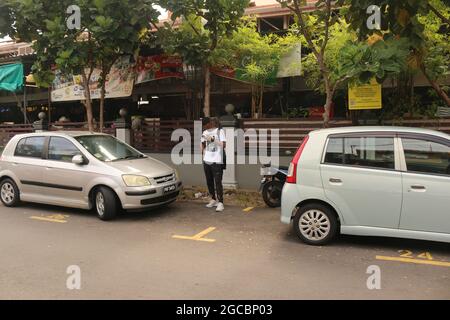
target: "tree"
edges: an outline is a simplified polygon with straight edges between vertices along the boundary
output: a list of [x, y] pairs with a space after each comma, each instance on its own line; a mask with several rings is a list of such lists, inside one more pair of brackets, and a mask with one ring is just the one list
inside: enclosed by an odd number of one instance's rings
[[81, 75], [85, 98], [83, 102], [86, 109], [87, 122], [90, 131], [94, 131], [92, 105], [92, 101], [89, 86], [93, 72], [99, 66], [102, 70], [102, 94], [101, 105], [104, 105], [106, 76], [117, 57], [124, 54], [133, 54], [137, 47], [140, 33], [157, 15], [152, 1], [142, 0], [121, 1], [117, 0], [80, 0], [77, 5], [80, 11], [80, 26], [76, 28], [69, 28], [66, 22], [66, 10], [74, 2], [70, 0], [53, 1], [49, 0], [9, 0], [13, 11], [14, 22], [12, 34], [14, 38], [33, 43], [36, 56], [32, 71], [38, 84], [45, 87], [50, 86], [53, 79], [53, 69], [56, 68], [65, 74], [77, 74]]
[[250, 82], [252, 90], [252, 117], [257, 113], [263, 115], [263, 95], [266, 83], [270, 79], [275, 79], [281, 56], [293, 48], [300, 40], [297, 36], [290, 34], [284, 37], [279, 36], [275, 34], [262, 35], [258, 32], [255, 19], [245, 19], [229, 38], [223, 40], [218, 46], [211, 58], [212, 62], [215, 66], [234, 69], [239, 79]]
[[[348, 26], [343, 21], [339, 21], [329, 28], [329, 38], [326, 49], [323, 56], [323, 62], [329, 72], [330, 83], [334, 83], [338, 81], [336, 88], [346, 79], [346, 75], [339, 71], [340, 53], [347, 45], [356, 41], [356, 33], [348, 31]], [[318, 62], [315, 54], [311, 51], [302, 57], [302, 74], [308, 86], [322, 93], [326, 93], [322, 73], [318, 66]], [[314, 31], [314, 27], [317, 23], [318, 18], [314, 16], [309, 16], [307, 27]], [[302, 43], [305, 48], [308, 49], [308, 44], [306, 41], [304, 36], [301, 36]], [[295, 24], [292, 28], [293, 32], [299, 28]], [[344, 79], [339, 81], [340, 78]]]
[[448, 0], [438, 1], [440, 0], [431, 0], [428, 4], [428, 9], [438, 18], [444, 23], [450, 26], [449, 9], [450, 5], [450, 1]]
[[[439, 79], [448, 73], [448, 37], [449, 31], [448, 21], [450, 14], [448, 6], [449, 0], [411, 0], [407, 1], [385, 0], [347, 0], [347, 11], [346, 18], [353, 29], [357, 31], [361, 40], [365, 39], [376, 34], [386, 39], [391, 38], [399, 39], [403, 38], [407, 39], [410, 49], [410, 53], [407, 59], [409, 69], [407, 73], [411, 74], [420, 70], [428, 80], [436, 92], [449, 107], [450, 99], [448, 95], [438, 83]], [[381, 30], [369, 29], [366, 23], [368, 16], [366, 12], [369, 5], [377, 5], [381, 10]], [[412, 80], [409, 86], [413, 87]]]
[[[380, 84], [388, 78], [399, 74], [406, 68], [406, 59], [409, 53], [409, 48], [406, 40], [399, 41], [395, 39], [390, 39], [385, 41], [381, 38], [370, 39], [366, 41], [358, 41], [356, 33], [349, 29], [349, 25], [341, 20], [330, 28], [330, 39], [328, 44], [328, 48], [324, 56], [325, 63], [330, 73], [330, 78], [332, 83], [337, 84], [336, 89], [341, 85], [349, 83], [357, 85], [369, 83], [371, 79], [376, 79]], [[307, 84], [311, 87], [323, 92], [324, 88], [314, 55], [310, 52], [302, 60], [303, 69]]]
[[402, 41], [390, 39], [385, 41], [380, 40], [373, 43], [349, 41], [344, 44], [338, 55], [336, 67], [333, 71], [333, 75], [339, 79], [346, 77], [349, 79], [348, 83], [355, 84], [365, 84], [369, 83], [371, 79], [376, 79], [378, 83], [382, 83], [388, 78], [399, 74], [405, 69], [406, 65], [405, 60], [409, 53], [407, 42], [403, 40]]
[[[339, 21], [338, 16], [334, 11], [334, 6], [339, 6], [343, 4], [343, 0], [320, 0], [316, 2], [313, 12], [309, 13], [305, 12], [305, 7], [306, 1], [302, 0], [277, 0], [282, 6], [289, 9], [294, 13], [298, 26], [298, 31], [304, 38], [308, 48], [312, 53], [317, 62], [320, 74], [323, 81], [326, 99], [323, 116], [324, 122], [324, 126], [328, 127], [331, 104], [333, 97], [337, 87], [344, 79], [340, 79], [333, 81], [329, 67], [326, 63], [325, 57], [328, 44], [330, 40], [330, 29]], [[310, 22], [314, 18], [314, 23]]]
[[[421, 71], [427, 79], [440, 98], [450, 107], [450, 99], [449, 95], [443, 87], [439, 84], [450, 75], [450, 25], [449, 21], [450, 13], [450, 7], [444, 5], [443, 1], [434, 0], [429, 2], [430, 12], [425, 15], [419, 15], [418, 20], [424, 27], [424, 36], [425, 42], [423, 50], [423, 57], [422, 62], [419, 66]], [[448, 24], [444, 26], [443, 22]]]
[[11, 34], [13, 22], [11, 6], [6, 1], [4, 2], [0, 2], [0, 38], [2, 38]]
[[159, 13], [153, 6], [153, 1], [134, 0], [130, 1], [116, 0], [96, 0], [91, 8], [91, 13], [95, 18], [90, 30], [98, 48], [96, 56], [98, 60], [96, 65], [100, 70], [100, 107], [99, 126], [102, 130], [104, 126], [104, 109], [106, 90], [106, 79], [114, 63], [121, 57], [125, 55], [135, 55], [151, 23], [156, 23]]
[[408, 54], [408, 44], [404, 41], [396, 41], [392, 39], [383, 42], [378, 38], [359, 41], [357, 33], [351, 30], [346, 22], [342, 18], [342, 13], [345, 9], [336, 8], [344, 2], [320, 1], [316, 3], [316, 10], [307, 14], [301, 6], [301, 1], [281, 1], [283, 5], [295, 12], [297, 24], [291, 27], [293, 32], [297, 31], [301, 36], [303, 45], [309, 52], [302, 59], [303, 76], [310, 87], [325, 93], [326, 99], [324, 117], [324, 126], [328, 126], [329, 110], [336, 90], [348, 83], [357, 84], [365, 84], [374, 78], [380, 83], [389, 77], [397, 75], [405, 69], [405, 60]]
[[202, 65], [204, 72], [204, 116], [210, 116], [210, 98], [211, 78], [210, 69], [211, 63], [210, 59], [212, 54], [222, 40], [230, 36], [234, 30], [238, 27], [240, 20], [249, 4], [249, 0], [160, 0], [159, 4], [164, 8], [171, 12], [171, 19], [175, 22], [178, 18], [182, 18], [183, 24], [178, 28], [173, 28], [168, 24], [165, 26], [169, 32], [165, 32], [166, 41], [163, 42], [167, 51], [179, 53], [184, 59], [186, 63], [194, 65]]

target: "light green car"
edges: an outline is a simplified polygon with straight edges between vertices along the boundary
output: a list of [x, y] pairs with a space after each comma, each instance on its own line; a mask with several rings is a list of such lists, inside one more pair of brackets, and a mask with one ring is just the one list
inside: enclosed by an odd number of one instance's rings
[[413, 128], [381, 127], [353, 127], [326, 129], [311, 132], [303, 142], [291, 163], [287, 180], [282, 193], [282, 207], [281, 222], [288, 224], [293, 223], [295, 232], [306, 244], [323, 245], [333, 239], [338, 233], [365, 236], [380, 236], [419, 239], [444, 242], [450, 242], [450, 136], [442, 132]]

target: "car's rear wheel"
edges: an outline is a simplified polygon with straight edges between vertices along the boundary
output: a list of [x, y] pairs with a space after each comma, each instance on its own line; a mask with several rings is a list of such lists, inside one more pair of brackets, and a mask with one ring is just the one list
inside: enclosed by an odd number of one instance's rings
[[296, 233], [301, 240], [308, 244], [315, 245], [323, 245], [329, 243], [336, 236], [338, 229], [338, 221], [333, 211], [329, 208], [321, 204], [317, 203], [318, 204], [308, 204], [301, 207], [294, 218], [294, 228]]
[[106, 221], [114, 219], [119, 211], [120, 207], [119, 202], [115, 194], [111, 189], [104, 187], [100, 187], [95, 190], [93, 200], [94, 198], [94, 206], [97, 214], [100, 219]]
[[20, 193], [18, 188], [14, 181], [8, 178], [3, 180], [2, 180], [0, 184], [0, 198], [3, 204], [8, 207], [14, 207], [18, 205], [20, 201]]

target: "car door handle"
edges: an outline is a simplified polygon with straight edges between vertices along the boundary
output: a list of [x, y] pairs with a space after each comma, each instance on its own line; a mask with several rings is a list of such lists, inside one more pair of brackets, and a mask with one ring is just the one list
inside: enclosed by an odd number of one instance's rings
[[421, 185], [411, 185], [410, 187], [410, 191], [419, 192], [424, 192], [426, 191], [426, 187]]
[[342, 180], [338, 178], [330, 178], [329, 181], [331, 184], [342, 184]]

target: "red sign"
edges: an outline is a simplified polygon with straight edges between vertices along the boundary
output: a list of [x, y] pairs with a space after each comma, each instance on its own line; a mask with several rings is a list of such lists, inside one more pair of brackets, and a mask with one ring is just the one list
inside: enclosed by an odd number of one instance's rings
[[178, 56], [162, 55], [154, 55], [145, 57], [139, 56], [135, 67], [136, 77], [136, 84], [142, 83], [150, 81], [173, 77], [177, 78], [184, 79], [183, 64], [182, 58]]

